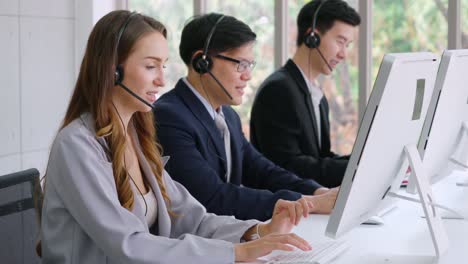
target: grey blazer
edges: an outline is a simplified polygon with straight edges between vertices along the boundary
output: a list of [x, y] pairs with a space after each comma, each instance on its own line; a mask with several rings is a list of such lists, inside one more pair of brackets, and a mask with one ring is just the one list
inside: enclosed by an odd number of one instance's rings
[[41, 231], [43, 263], [221, 263], [234, 263], [234, 250], [233, 243], [238, 243], [245, 231], [259, 222], [253, 220], [241, 221], [229, 216], [219, 216], [207, 213], [204, 207], [188, 193], [184, 187], [175, 181], [164, 171], [163, 177], [171, 203], [171, 210], [179, 216], [170, 217], [156, 180], [138, 145], [137, 153], [142, 171], [150, 184], [158, 202], [156, 223], [150, 227], [146, 224], [143, 207], [135, 202], [132, 212], [122, 207], [119, 202], [113, 175], [112, 165], [106, 153], [107, 146], [105, 140], [95, 136], [94, 121], [90, 114], [84, 114], [59, 132], [52, 146], [47, 169]]

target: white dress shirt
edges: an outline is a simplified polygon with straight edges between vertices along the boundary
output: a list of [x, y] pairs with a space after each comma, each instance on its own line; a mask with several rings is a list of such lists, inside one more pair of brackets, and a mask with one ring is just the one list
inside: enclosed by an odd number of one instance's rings
[[319, 147], [321, 147], [321, 124], [320, 107], [320, 103], [324, 95], [317, 81], [311, 82], [307, 77], [300, 67], [296, 65], [297, 67], [300, 71], [311, 95], [312, 103], [314, 111], [316, 121], [317, 129], [317, 135], [318, 139]]

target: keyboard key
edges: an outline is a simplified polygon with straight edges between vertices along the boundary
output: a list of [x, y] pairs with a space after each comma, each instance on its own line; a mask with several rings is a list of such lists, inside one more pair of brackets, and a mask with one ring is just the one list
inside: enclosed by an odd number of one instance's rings
[[281, 264], [279, 263], [290, 264], [294, 263], [297, 264], [304, 264], [309, 263], [320, 264], [324, 264], [328, 263], [340, 255], [347, 249], [349, 248], [349, 245], [343, 241], [337, 241], [332, 240], [316, 243], [310, 243], [313, 249], [310, 251], [303, 251], [298, 249], [289, 252], [285, 251], [274, 251], [269, 255], [264, 258], [268, 264]]

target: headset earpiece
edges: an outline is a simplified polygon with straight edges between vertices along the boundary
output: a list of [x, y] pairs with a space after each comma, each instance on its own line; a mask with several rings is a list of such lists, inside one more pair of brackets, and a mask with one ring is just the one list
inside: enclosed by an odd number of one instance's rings
[[211, 71], [213, 66], [213, 62], [212, 58], [208, 55], [209, 47], [211, 39], [215, 32], [216, 27], [223, 19], [225, 15], [221, 15], [216, 21], [208, 35], [204, 45], [203, 52], [194, 56], [191, 63], [194, 70], [201, 75], [207, 73], [214, 79], [226, 95], [232, 100], [233, 100], [232, 96], [229, 93], [221, 83], [215, 76]]
[[[127, 18], [124, 23], [121, 27], [118, 33], [116, 43], [114, 50], [115, 62], [117, 65], [115, 69], [114, 76], [114, 85], [121, 87], [123, 89], [133, 97], [152, 109], [153, 109], [153, 105], [151, 104], [134, 92], [129, 88], [125, 85], [123, 84], [124, 76], [124, 70], [122, 66], [123, 65], [118, 64], [118, 49], [120, 41], [125, 30], [131, 20], [132, 17], [138, 14], [139, 13], [133, 12], [127, 17]], [[146, 206], [146, 202], [145, 200], [145, 204]], [[145, 214], [146, 216], [146, 211]]]
[[204, 74], [210, 71], [213, 63], [211, 57], [207, 55], [205, 57], [203, 54], [199, 54], [195, 56], [192, 61], [192, 66], [195, 71], [200, 74]]
[[[137, 13], [135, 12], [131, 12], [122, 25], [119, 30], [117, 34], [116, 44], [115, 45], [114, 49], [114, 53], [116, 64], [119, 62], [117, 62], [118, 54], [118, 50], [121, 38], [126, 28], [130, 22], [132, 18], [133, 17], [137, 15]], [[117, 65], [115, 70], [114, 75], [114, 84], [117, 85], [122, 83], [124, 78], [124, 71], [122, 66], [121, 65]]]
[[124, 76], [124, 71], [121, 65], [119, 65], [116, 67], [115, 74], [115, 82], [114, 80], [115, 85], [116, 85], [120, 84], [123, 80]]
[[314, 49], [318, 47], [319, 47], [320, 43], [320, 36], [316, 33], [312, 29], [310, 34], [307, 34], [304, 40], [304, 44], [309, 48]]
[[205, 42], [204, 47], [202, 53], [195, 56], [192, 60], [192, 66], [195, 71], [200, 74], [210, 73], [213, 63], [213, 62], [211, 58], [208, 54], [210, 42], [215, 32], [216, 26], [223, 20], [224, 16], [225, 15], [221, 15], [217, 20], [210, 31]]
[[320, 36], [315, 32], [317, 24], [317, 20], [318, 16], [320, 10], [327, 0], [323, 0], [318, 6], [315, 12], [314, 13], [311, 26], [304, 36], [304, 44], [309, 48], [314, 49], [319, 47], [320, 43]]

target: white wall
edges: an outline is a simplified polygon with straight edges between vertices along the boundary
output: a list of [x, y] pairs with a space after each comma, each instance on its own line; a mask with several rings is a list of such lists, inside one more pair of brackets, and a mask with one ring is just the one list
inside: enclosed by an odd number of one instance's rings
[[44, 173], [51, 144], [66, 110], [70, 98], [81, 61], [87, 38], [93, 25], [100, 17], [121, 4], [121, 0], [100, 0], [0, 0], [0, 57], [2, 61], [0, 68], [0, 175], [33, 167], [37, 168]]

